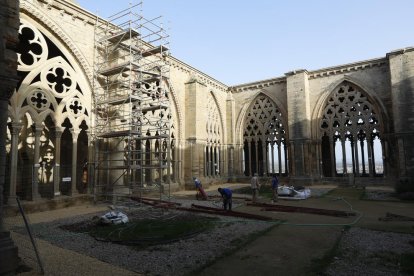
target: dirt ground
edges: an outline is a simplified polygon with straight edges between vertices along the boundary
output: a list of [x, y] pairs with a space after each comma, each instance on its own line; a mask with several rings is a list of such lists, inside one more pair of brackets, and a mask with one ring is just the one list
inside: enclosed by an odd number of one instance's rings
[[[376, 230], [414, 234], [414, 221], [380, 221], [379, 218], [384, 217], [388, 213], [414, 217], [414, 203], [362, 200], [356, 198], [353, 194], [347, 195], [346, 191], [342, 198], [338, 196], [329, 196], [318, 198], [312, 198], [301, 201], [288, 201], [280, 200], [278, 204], [340, 210], [352, 210], [357, 212], [357, 216], [346, 218], [340, 218], [318, 215], [275, 212], [266, 212], [266, 214], [286, 222], [274, 228], [266, 234], [256, 239], [246, 246], [228, 256], [221, 258], [211, 265], [200, 271], [199, 275], [312, 275], [310, 268], [313, 263], [317, 262], [335, 246], [345, 226], [366, 228]], [[260, 214], [265, 213], [258, 208], [246, 206], [237, 210]]]
[[[253, 237], [247, 244], [242, 244], [237, 250], [230, 252], [194, 272], [192, 275], [312, 275], [311, 266], [319, 261], [334, 247], [346, 227], [355, 227], [394, 232], [414, 234], [414, 221], [384, 221], [379, 219], [390, 213], [406, 216], [414, 217], [414, 202], [359, 200], [359, 192], [351, 189], [319, 197], [313, 197], [302, 201], [279, 200], [278, 204], [284, 205], [309, 207], [348, 211], [354, 211], [357, 215], [344, 218], [311, 214], [261, 211], [261, 208], [239, 204], [235, 211], [245, 212], [269, 216], [281, 222], [262, 235]], [[94, 266], [86, 266], [87, 270], [82, 275], [126, 275], [135, 274], [132, 272], [123, 270], [89, 258], [88, 263], [94, 262]], [[86, 213], [103, 209], [96, 207], [85, 207], [79, 206], [64, 212], [63, 210], [56, 213], [56, 217], [75, 215], [79, 213]], [[40, 213], [31, 215], [32, 223], [42, 222], [43, 215]], [[177, 197], [189, 197], [194, 196], [194, 191], [186, 191], [173, 195]], [[83, 256], [70, 256], [65, 254], [74, 254], [69, 252], [61, 252], [63, 259], [78, 258], [83, 260]], [[210, 187], [207, 192], [214, 193], [218, 187]], [[261, 198], [261, 202], [270, 203], [269, 199]], [[57, 266], [57, 273], [62, 270], [61, 266]], [[54, 254], [51, 254], [50, 259], [53, 263]], [[326, 190], [336, 188], [324, 186]], [[245, 200], [234, 200], [243, 203]], [[102, 270], [107, 273], [101, 274]]]

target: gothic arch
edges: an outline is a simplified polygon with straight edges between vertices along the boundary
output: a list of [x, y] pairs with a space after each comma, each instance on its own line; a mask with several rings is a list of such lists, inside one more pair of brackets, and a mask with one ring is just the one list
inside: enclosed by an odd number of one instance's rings
[[74, 63], [80, 64], [79, 68], [87, 77], [89, 81], [84, 84], [87, 84], [90, 91], [92, 86], [93, 80], [93, 73], [92, 69], [90, 65], [82, 53], [78, 48], [73, 42], [69, 35], [66, 34], [62, 28], [51, 19], [44, 13], [29, 3], [25, 1], [21, 1], [20, 5], [21, 13], [21, 17], [31, 22], [36, 22], [38, 28], [43, 32], [50, 33], [49, 38], [56, 44], [60, 44], [65, 45], [65, 49], [69, 52], [68, 58], [75, 57], [74, 62], [70, 62], [74, 65]]
[[340, 84], [335, 87], [324, 99], [324, 103], [321, 107], [319, 111], [320, 116], [318, 120], [318, 138], [321, 142], [322, 166], [323, 175], [328, 177], [348, 174], [352, 173], [358, 176], [374, 176], [383, 174], [383, 162], [382, 157], [383, 143], [380, 136], [384, 133], [384, 120], [381, 114], [381, 108], [370, 94], [354, 83], [344, 79]]
[[[17, 47], [18, 59], [18, 70], [21, 80], [11, 98], [9, 108], [11, 136], [11, 161], [10, 185], [16, 185], [30, 191], [24, 198], [36, 199], [40, 197], [50, 197], [60, 192], [60, 184], [59, 169], [66, 166], [67, 172], [71, 177], [71, 184], [70, 193], [76, 193], [78, 179], [77, 166], [84, 160], [79, 160], [78, 151], [87, 155], [85, 148], [88, 144], [85, 132], [90, 122], [91, 110], [91, 94], [90, 83], [83, 69], [79, 64], [79, 60], [61, 39], [63, 35], [55, 25], [44, 18], [50, 25], [46, 27], [36, 22], [30, 14], [21, 13], [21, 24], [19, 28], [19, 36], [20, 42]], [[65, 157], [73, 157], [65, 164], [60, 158], [61, 147], [54, 144], [65, 145], [65, 151], [69, 150], [72, 154], [66, 154]], [[30, 177], [19, 182], [17, 171], [26, 169]], [[48, 27], [55, 28], [56, 33], [49, 31]], [[67, 134], [65, 140], [61, 140], [62, 134]], [[30, 5], [25, 4], [22, 6], [31, 9]], [[78, 141], [81, 146], [78, 149]], [[11, 191], [17, 190], [11, 187]], [[61, 36], [56, 38], [55, 34]], [[48, 141], [46, 145], [43, 141]]]
[[220, 110], [220, 107], [216, 98], [212, 91], [210, 91], [207, 101], [207, 110], [206, 133], [205, 160], [205, 176], [209, 177], [218, 176], [221, 174], [224, 168], [224, 154], [223, 147], [225, 140], [224, 126], [222, 114]]
[[328, 86], [324, 90], [316, 103], [315, 108], [312, 115], [312, 137], [316, 139], [321, 139], [321, 134], [319, 125], [319, 121], [322, 116], [324, 110], [325, 104], [328, 98], [332, 93], [338, 87], [345, 82], [349, 82], [357, 87], [366, 94], [370, 101], [381, 111], [378, 115], [383, 123], [382, 128], [382, 132], [388, 132], [390, 125], [386, 122], [389, 122], [389, 115], [385, 106], [383, 102], [378, 98], [374, 92], [356, 79], [348, 75], [344, 75], [344, 77], [334, 82]]
[[245, 100], [239, 113], [237, 116], [236, 121], [236, 127], [235, 131], [236, 135], [236, 142], [243, 144], [243, 127], [245, 123], [246, 117], [246, 115], [252, 103], [258, 96], [258, 95], [262, 94], [270, 98], [276, 105], [281, 110], [282, 114], [288, 114], [286, 109], [284, 107], [280, 100], [277, 99], [273, 94], [268, 91], [264, 89], [263, 89], [254, 93], [252, 96]]
[[250, 104], [247, 110], [243, 123], [243, 152], [244, 156], [243, 160], [244, 168], [244, 172], [246, 176], [252, 175], [256, 173], [263, 175], [278, 173], [287, 173], [287, 127], [285, 115], [276, 103], [264, 93], [259, 93]]

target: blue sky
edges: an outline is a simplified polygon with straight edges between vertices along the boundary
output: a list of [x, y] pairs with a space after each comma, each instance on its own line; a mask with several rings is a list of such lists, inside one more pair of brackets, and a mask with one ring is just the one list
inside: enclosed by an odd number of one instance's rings
[[[172, 55], [227, 85], [233, 85], [281, 76], [294, 69], [304, 69], [311, 70], [385, 56], [386, 52], [414, 45], [414, 1], [408, 0], [344, 0], [340, 1], [328, 0], [299, 1], [291, 0], [258, 0], [254, 1], [240, 0], [145, 0], [143, 4], [143, 13], [145, 17], [152, 18], [162, 14], [165, 24], [169, 29]], [[129, 0], [77, 0], [80, 6], [105, 18], [129, 6]]]

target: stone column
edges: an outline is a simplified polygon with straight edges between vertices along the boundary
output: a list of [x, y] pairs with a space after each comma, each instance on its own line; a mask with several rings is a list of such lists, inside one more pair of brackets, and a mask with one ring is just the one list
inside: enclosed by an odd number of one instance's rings
[[275, 163], [274, 160], [274, 146], [275, 142], [273, 140], [271, 143], [271, 160], [272, 158], [271, 163], [272, 168], [271, 170], [272, 174], [275, 174], [274, 163]]
[[94, 183], [94, 165], [95, 167], [94, 158], [94, 145], [93, 136], [90, 130], [87, 130], [88, 144], [88, 159], [87, 170], [87, 176], [88, 186], [87, 193], [93, 193], [92, 187], [93, 187], [92, 183]]
[[[392, 170], [396, 172], [396, 177], [406, 181], [414, 182], [414, 176], [414, 111], [413, 107], [414, 103], [414, 47], [410, 47], [401, 49], [388, 53], [387, 57], [389, 61], [389, 72], [391, 88], [390, 94], [391, 98], [390, 100], [393, 122], [394, 133], [390, 133], [393, 149], [387, 152], [388, 156], [393, 162], [390, 163]], [[372, 162], [369, 158], [368, 162]], [[367, 144], [368, 148], [371, 145]]]
[[259, 163], [258, 156], [259, 158], [258, 153], [259, 151], [258, 146], [258, 142], [259, 141], [255, 140], [255, 160], [256, 164], [255, 164], [256, 169], [255, 173], [259, 174]]
[[345, 147], [345, 138], [343, 140], [342, 138], [341, 144], [342, 150], [342, 154], [343, 170], [343, 174], [346, 174], [347, 172], [346, 152]]
[[8, 126], [10, 126], [11, 137], [10, 162], [10, 187], [9, 192], [8, 203], [11, 204], [16, 205], [17, 203], [15, 198], [16, 198], [17, 173], [18, 165], [18, 154], [19, 134], [23, 125], [20, 123], [12, 123]]
[[[279, 176], [282, 176], [282, 170], [283, 172], [282, 167], [282, 142], [279, 141], [278, 145], [277, 143], [277, 158], [279, 161], [278, 160], [279, 168]], [[285, 152], [285, 160], [287, 155], [286, 152], [285, 150]], [[285, 168], [287, 166], [286, 162], [285, 164]]]
[[252, 173], [252, 159], [253, 161], [252, 154], [251, 145], [251, 141], [252, 140], [248, 141], [248, 155], [249, 163], [248, 174], [246, 175], [250, 176], [254, 175]]
[[53, 192], [53, 196], [56, 197], [61, 195], [60, 188], [60, 169], [61, 149], [61, 139], [64, 129], [63, 127], [55, 127], [53, 131], [53, 133], [55, 140], [55, 154], [54, 175], [53, 179], [54, 185]]
[[78, 194], [77, 187], [77, 142], [80, 131], [79, 129], [72, 129], [74, 128], [70, 129], [72, 136], [72, 164], [71, 183], [71, 196], [76, 195]]
[[372, 142], [373, 144], [372, 138], [367, 136], [367, 146], [368, 156], [368, 160], [369, 176], [372, 177], [374, 176], [374, 172], [373, 165], [374, 160], [372, 148]]
[[230, 146], [229, 148], [228, 157], [229, 155], [228, 172], [228, 180], [229, 178], [231, 182], [234, 176], [234, 146]]
[[[18, 265], [18, 249], [14, 244], [10, 236], [10, 232], [6, 230], [3, 224], [3, 207], [4, 203], [3, 196], [5, 181], [6, 154], [5, 145], [7, 129], [8, 105], [9, 100], [15, 88], [18, 81], [17, 70], [17, 57], [15, 49], [18, 43], [19, 13], [19, 1], [12, 1], [0, 0], [0, 54], [0, 144], [0, 275], [14, 275], [16, 269]], [[17, 166], [17, 149], [15, 159]], [[14, 195], [16, 182], [14, 178], [14, 189]], [[13, 203], [16, 201], [13, 199]]]
[[[355, 174], [356, 176], [360, 176], [359, 163], [358, 146], [358, 138], [356, 138], [356, 139], [353, 143], [353, 148], [355, 159]], [[355, 134], [354, 137], [357, 137]]]
[[33, 167], [32, 180], [32, 200], [34, 201], [40, 199], [41, 197], [39, 193], [39, 178], [38, 176], [40, 165], [39, 161], [40, 157], [40, 137], [42, 133], [44, 126], [41, 124], [34, 124], [32, 127], [35, 138], [34, 149]]

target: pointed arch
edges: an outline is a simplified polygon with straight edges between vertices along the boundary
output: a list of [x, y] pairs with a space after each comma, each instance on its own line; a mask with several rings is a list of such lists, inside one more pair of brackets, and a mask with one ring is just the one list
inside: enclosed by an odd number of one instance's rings
[[375, 176], [383, 174], [383, 164], [382, 155], [381, 136], [384, 131], [384, 121], [381, 110], [372, 94], [368, 93], [358, 85], [348, 80], [343, 80], [329, 93], [324, 97], [324, 103], [318, 108], [319, 119], [317, 120], [318, 124], [318, 136], [321, 142], [322, 160], [322, 170], [324, 176], [330, 176], [345, 175], [348, 173], [352, 173], [358, 176]]
[[364, 93], [377, 110], [379, 118], [384, 123], [380, 126], [382, 127], [382, 132], [388, 132], [390, 127], [388, 123], [390, 117], [385, 106], [384, 102], [370, 89], [365, 85], [358, 80], [348, 75], [344, 75], [342, 78], [334, 82], [330, 85], [326, 87], [326, 89], [322, 91], [315, 106], [314, 111], [312, 115], [312, 123], [313, 121], [312, 130], [312, 136], [317, 139], [321, 139], [319, 124], [319, 120], [322, 116], [324, 110], [325, 104], [329, 96], [341, 85], [346, 82], [351, 84], [360, 89], [360, 91], [364, 91]]
[[225, 129], [223, 117], [220, 106], [213, 91], [210, 91], [207, 101], [207, 111], [206, 134], [205, 159], [205, 177], [214, 177], [219, 176], [224, 169], [224, 161], [223, 146], [225, 139]]
[[242, 139], [244, 159], [244, 173], [248, 176], [257, 173], [261, 175], [273, 174], [277, 172], [278, 174], [287, 173], [287, 126], [285, 114], [279, 107], [272, 98], [264, 93], [258, 93], [245, 110], [242, 127]]

